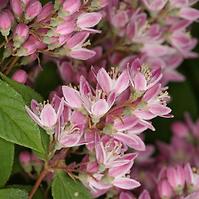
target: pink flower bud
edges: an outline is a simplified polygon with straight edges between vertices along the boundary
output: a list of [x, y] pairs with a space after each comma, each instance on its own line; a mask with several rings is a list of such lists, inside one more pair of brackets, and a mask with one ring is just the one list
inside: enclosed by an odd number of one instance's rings
[[14, 14], [17, 18], [21, 17], [23, 13], [23, 10], [22, 5], [20, 0], [11, 0], [10, 3], [12, 10]]
[[27, 74], [24, 70], [18, 70], [13, 74], [12, 79], [20, 83], [25, 84], [27, 80], [28, 75]]
[[27, 21], [31, 21], [32, 20], [37, 16], [38, 16], [42, 9], [42, 5], [39, 1], [35, 0], [33, 1], [29, 4], [28, 4], [25, 14], [25, 18]]
[[31, 172], [32, 167], [31, 164], [31, 155], [28, 151], [24, 151], [20, 153], [19, 158], [20, 163], [23, 168], [27, 173]]
[[177, 168], [172, 167], [168, 168], [167, 171], [167, 175], [168, 181], [171, 186], [174, 190], [179, 191], [183, 189], [185, 184], [185, 176], [184, 169], [180, 166], [175, 167]]
[[69, 83], [73, 81], [74, 77], [74, 75], [73, 77], [74, 73], [72, 69], [73, 68], [71, 64], [67, 62], [65, 62], [61, 63], [59, 66], [58, 64], [58, 69], [61, 77], [63, 81]]
[[22, 152], [21, 152], [19, 156], [19, 160], [21, 164], [22, 165], [26, 165], [30, 163], [31, 161], [31, 155], [28, 151], [24, 151]]
[[38, 40], [33, 36], [31, 35], [23, 45], [17, 52], [16, 55], [19, 56], [27, 56], [32, 54], [36, 52], [37, 48], [37, 44]]
[[29, 35], [29, 27], [25, 24], [18, 24], [15, 29], [14, 31], [13, 42], [14, 40], [14, 45], [17, 49], [18, 48], [25, 42]]
[[158, 187], [158, 191], [161, 198], [163, 198], [168, 199], [166, 198], [170, 199], [172, 196], [172, 189], [167, 180], [163, 180], [159, 182]]
[[6, 10], [0, 13], [0, 30], [3, 36], [8, 36], [12, 25], [13, 17], [11, 13], [7, 10]]
[[79, 0], [65, 0], [65, 2], [63, 4], [62, 12], [66, 12], [66, 16], [67, 14], [71, 15], [79, 10], [79, 9], [81, 5], [81, 1]]
[[42, 9], [39, 15], [37, 16], [36, 21], [39, 22], [44, 22], [49, 21], [52, 14], [53, 8], [53, 4], [50, 2], [46, 4]]

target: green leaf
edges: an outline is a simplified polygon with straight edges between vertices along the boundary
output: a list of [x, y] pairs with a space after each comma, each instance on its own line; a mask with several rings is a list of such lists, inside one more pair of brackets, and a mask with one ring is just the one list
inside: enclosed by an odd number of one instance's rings
[[10, 175], [12, 171], [13, 162], [14, 158], [14, 144], [6, 141], [0, 138], [0, 187], [4, 185], [7, 181], [8, 180]]
[[52, 194], [54, 199], [91, 199], [90, 193], [88, 191], [79, 181], [75, 181], [68, 176], [64, 172], [60, 171], [55, 175], [52, 185]]
[[[22, 190], [23, 190], [29, 193], [30, 191], [31, 193], [32, 187], [33, 186], [25, 185], [10, 185], [12, 186], [7, 186], [7, 188], [16, 188]], [[43, 194], [44, 195], [41, 189], [37, 189], [36, 193], [34, 194], [33, 199], [43, 199], [44, 198]]]
[[27, 114], [25, 110], [25, 104], [20, 94], [19, 94], [11, 87], [6, 83], [1, 80], [0, 81], [0, 137], [10, 142], [12, 142], [32, 149], [37, 151], [41, 153], [44, 153], [44, 151], [39, 128], [31, 119]]
[[49, 136], [44, 129], [40, 128], [41, 135], [41, 139], [44, 149], [44, 154], [43, 152], [41, 153], [37, 151], [34, 151], [34, 152], [38, 158], [45, 161], [46, 160], [48, 160], [48, 148], [50, 140], [50, 137]]
[[32, 99], [34, 99], [38, 101], [43, 101], [43, 99], [40, 94], [39, 94], [31, 88], [22, 84], [18, 83], [17, 82], [12, 80], [1, 73], [0, 72], [0, 77], [8, 84], [20, 94], [24, 100], [26, 104], [29, 104], [30, 103]]
[[18, 189], [12, 188], [7, 188], [5, 189], [0, 189], [0, 198], [3, 199], [28, 199], [28, 193], [26, 191]]

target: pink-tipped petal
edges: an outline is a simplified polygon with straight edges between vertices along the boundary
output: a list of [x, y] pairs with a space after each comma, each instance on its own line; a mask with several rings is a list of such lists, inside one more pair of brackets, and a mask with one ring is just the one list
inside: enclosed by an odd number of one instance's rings
[[78, 27], [83, 28], [81, 29], [88, 28], [92, 27], [98, 24], [102, 17], [103, 16], [99, 13], [95, 12], [90, 12], [92, 13], [84, 13], [79, 16], [77, 20], [77, 23]]
[[188, 7], [185, 7], [181, 9], [180, 12], [180, 16], [185, 19], [192, 21], [194, 21], [198, 19], [199, 17], [199, 11], [196, 9]]
[[72, 49], [71, 53], [70, 51], [70, 56], [73, 58], [81, 60], [87, 60], [94, 56], [95, 56], [96, 52], [95, 51], [84, 48], [79, 48], [77, 49]]
[[80, 108], [82, 107], [82, 103], [80, 97], [79, 92], [74, 89], [67, 86], [62, 86], [62, 88], [63, 94], [67, 104], [69, 104], [67, 105], [73, 108]]
[[145, 149], [145, 145], [143, 141], [136, 135], [130, 135], [132, 136], [122, 133], [118, 133], [114, 135], [114, 137], [130, 147], [136, 149], [134, 150], [144, 151]]
[[49, 128], [53, 127], [56, 124], [57, 120], [57, 115], [54, 109], [51, 104], [46, 104], [42, 110], [40, 116], [42, 125]]
[[96, 154], [96, 158], [99, 164], [100, 163], [104, 163], [106, 156], [105, 150], [102, 142], [98, 142], [100, 143], [97, 143], [95, 148]]
[[126, 70], [123, 72], [122, 73], [117, 80], [115, 84], [115, 89], [114, 89], [117, 95], [121, 94], [121, 93], [127, 89], [129, 85], [129, 80], [127, 71]]
[[97, 79], [98, 83], [104, 92], [105, 91], [107, 93], [109, 93], [111, 91], [112, 85], [112, 81], [109, 75], [104, 68], [102, 68], [98, 71], [97, 75]]
[[119, 188], [128, 190], [136, 188], [140, 186], [140, 183], [135, 180], [123, 177], [124, 178], [117, 178], [113, 180], [113, 185]]
[[135, 76], [134, 79], [134, 83], [135, 89], [139, 91], [143, 91], [146, 90], [147, 82], [144, 75], [142, 73], [138, 72]]

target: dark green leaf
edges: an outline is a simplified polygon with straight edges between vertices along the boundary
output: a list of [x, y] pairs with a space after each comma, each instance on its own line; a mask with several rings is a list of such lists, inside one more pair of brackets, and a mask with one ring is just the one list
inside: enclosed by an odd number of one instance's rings
[[92, 198], [89, 193], [87, 189], [78, 181], [74, 181], [73, 179], [66, 175], [66, 173], [59, 171], [55, 176], [52, 185], [52, 194], [54, 199], [90, 199]]
[[0, 187], [4, 185], [7, 181], [8, 180], [10, 175], [12, 171], [13, 162], [14, 158], [14, 144], [6, 141], [0, 138]]
[[22, 84], [18, 83], [17, 82], [10, 79], [1, 73], [0, 72], [0, 77], [6, 82], [22, 96], [26, 104], [29, 104], [30, 103], [32, 99], [34, 99], [38, 101], [43, 101], [43, 99], [40, 94], [39, 94], [31, 88]]
[[26, 191], [18, 189], [12, 188], [7, 188], [5, 189], [0, 189], [0, 198], [3, 199], [28, 199], [28, 193]]
[[25, 104], [21, 96], [11, 87], [6, 83], [1, 80], [0, 81], [0, 137], [6, 140], [35, 150], [41, 153], [44, 153], [44, 150], [41, 138], [40, 133], [39, 127], [30, 119], [25, 110]]
[[[29, 193], [32, 189], [32, 186], [26, 185], [11, 185], [13, 186], [9, 186], [9, 188], [16, 188], [22, 190], [23, 190]], [[44, 195], [41, 189], [37, 189], [36, 193], [34, 194], [33, 199], [43, 199], [44, 198], [43, 194]]]

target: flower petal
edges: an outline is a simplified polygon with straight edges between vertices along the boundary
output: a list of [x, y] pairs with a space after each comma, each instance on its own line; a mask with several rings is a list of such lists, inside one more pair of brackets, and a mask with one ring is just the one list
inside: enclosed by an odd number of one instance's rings
[[145, 149], [145, 145], [143, 141], [136, 135], [130, 135], [132, 136], [123, 133], [119, 133], [119, 132], [115, 134], [114, 137], [130, 147], [136, 149], [134, 150], [144, 151]]
[[80, 97], [79, 92], [74, 89], [67, 86], [62, 86], [62, 89], [64, 97], [66, 101], [67, 105], [73, 108], [80, 108], [82, 107], [82, 103]]
[[97, 76], [97, 81], [100, 86], [104, 92], [108, 93], [107, 94], [111, 91], [112, 87], [112, 80], [109, 75], [104, 68], [102, 68], [98, 71]]
[[57, 121], [57, 115], [54, 108], [53, 108], [51, 104], [46, 104], [42, 110], [40, 116], [42, 125], [49, 128], [53, 127], [56, 123]]
[[122, 92], [128, 88], [129, 84], [129, 79], [127, 71], [126, 70], [122, 72], [122, 73], [118, 78], [115, 84], [115, 88], [114, 89], [117, 95], [121, 94]]
[[140, 186], [140, 183], [135, 180], [128, 178], [122, 177], [124, 178], [120, 177], [122, 178], [118, 178], [114, 179], [112, 183], [113, 183], [113, 185], [117, 187], [122, 189], [126, 189], [128, 190], [136, 188]]

